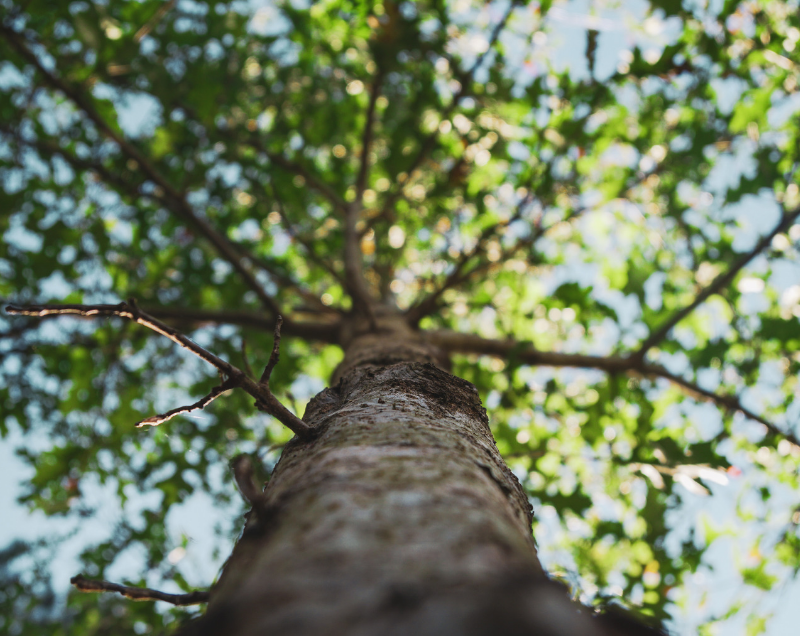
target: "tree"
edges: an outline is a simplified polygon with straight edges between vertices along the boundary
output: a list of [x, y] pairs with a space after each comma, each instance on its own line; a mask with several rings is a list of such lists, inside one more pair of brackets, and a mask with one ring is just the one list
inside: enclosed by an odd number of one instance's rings
[[[637, 23], [615, 32], [626, 7], [580, 16], [575, 7], [537, 3], [234, 3], [180, 0], [49, 3], [1, 1], [0, 114], [3, 228], [0, 292], [6, 299], [1, 431], [28, 436], [19, 452], [36, 471], [21, 501], [64, 521], [96, 515], [84, 492], [106, 489], [121, 509], [142, 493], [159, 493], [123, 517], [106, 540], [86, 548], [76, 587], [184, 603], [205, 600], [176, 565], [188, 547], [169, 534], [168, 515], [195, 491], [214, 493], [221, 510], [233, 498], [232, 474], [250, 510], [243, 533], [212, 591], [207, 616], [187, 623], [187, 611], [73, 593], [62, 612], [43, 564], [60, 541], [16, 542], [2, 552], [2, 629], [11, 633], [138, 633], [181, 626], [185, 633], [305, 632], [359, 627], [369, 633], [423, 631], [476, 633], [558, 625], [559, 633], [624, 629], [571, 610], [560, 587], [542, 576], [532, 541], [584, 604], [632, 606], [677, 631], [688, 613], [757, 633], [771, 626], [763, 595], [790, 580], [798, 567], [798, 358], [800, 302], [796, 241], [800, 238], [796, 116], [798, 13], [780, 2], [726, 2], [720, 7], [660, 0], [630, 9]], [[747, 587], [702, 616], [690, 590], [698, 574], [720, 564], [719, 548], [747, 553], [728, 573]], [[725, 483], [742, 526], [733, 530], [700, 513], [683, 530], [674, 518], [712, 489], [718, 502]], [[131, 548], [142, 554], [139, 587], [102, 582], [118, 556]], [[187, 594], [160, 596], [142, 586], [161, 578]], [[547, 40], [572, 38], [555, 54]]]

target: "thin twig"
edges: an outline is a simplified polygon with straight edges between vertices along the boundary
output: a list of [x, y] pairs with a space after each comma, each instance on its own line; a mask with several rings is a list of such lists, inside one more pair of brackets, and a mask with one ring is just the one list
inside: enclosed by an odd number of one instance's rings
[[[144, 313], [156, 318], [170, 320], [183, 324], [191, 325], [204, 324], [228, 324], [261, 330], [268, 329], [274, 325], [271, 317], [262, 313], [254, 311], [220, 310], [209, 310], [179, 307], [148, 306], [143, 308]], [[311, 341], [315, 341], [331, 344], [339, 344], [340, 321], [324, 322], [296, 322], [286, 319], [281, 330], [286, 335], [296, 336]], [[22, 332], [22, 327], [9, 332], [5, 332], [0, 337], [9, 337]], [[59, 314], [50, 314], [39, 318], [48, 319], [58, 318]], [[82, 316], [74, 313], [74, 317], [91, 319], [95, 316]]]
[[173, 328], [151, 316], [131, 304], [123, 302], [115, 305], [108, 304], [90, 305], [74, 304], [52, 305], [7, 306], [6, 310], [9, 314], [36, 317], [44, 317], [54, 315], [75, 315], [87, 317], [102, 316], [117, 316], [131, 320], [148, 328], [168, 338], [221, 371], [229, 377], [233, 377], [238, 369], [201, 347]]
[[272, 352], [259, 381], [259, 382], [267, 387], [269, 386], [269, 380], [272, 372], [279, 360], [279, 355], [281, 335], [282, 316], [277, 316], [274, 332], [274, 339]]
[[638, 350], [633, 354], [632, 358], [643, 359], [648, 351], [662, 341], [675, 326], [711, 296], [719, 292], [730, 284], [741, 269], [745, 266], [768, 246], [776, 235], [786, 230], [800, 215], [800, 206], [789, 213], [784, 213], [781, 220], [772, 231], [763, 237], [752, 250], [743, 255], [725, 272], [719, 275], [697, 294], [693, 301], [668, 319], [641, 344]]
[[[100, 316], [116, 316], [126, 318], [144, 326], [168, 338], [215, 367], [226, 380], [210, 395], [202, 400], [207, 404], [228, 388], [240, 387], [256, 399], [255, 404], [257, 408], [273, 416], [295, 433], [299, 437], [308, 437], [314, 430], [290, 411], [270, 392], [268, 385], [253, 381], [243, 371], [218, 357], [194, 342], [183, 334], [143, 311], [132, 301], [115, 305], [34, 305], [22, 307], [13, 305], [6, 306], [6, 310], [9, 314], [42, 317], [57, 315]], [[156, 418], [150, 418], [154, 420], [143, 422], [153, 425]], [[186, 412], [187, 407], [183, 407], [179, 412]]]
[[229, 390], [236, 388], [237, 384], [235, 380], [229, 379], [217, 386], [208, 394], [195, 403], [191, 405], [176, 408], [163, 414], [149, 417], [137, 423], [136, 426], [140, 428], [146, 426], [157, 426], [179, 415], [197, 410], [202, 410], [214, 400]]
[[134, 601], [163, 601], [178, 606], [194, 605], [208, 602], [210, 598], [210, 591], [198, 591], [182, 594], [173, 594], [147, 588], [126, 586], [102, 580], [96, 580], [88, 579], [81, 575], [77, 575], [70, 579], [71, 584], [81, 591], [98, 593], [105, 592], [116, 592]]
[[[521, 218], [523, 206], [522, 201], [516, 213], [505, 222], [485, 228], [473, 249], [462, 253], [453, 270], [432, 292], [408, 309], [407, 314], [412, 323], [417, 324], [422, 318], [431, 314], [436, 310], [439, 299], [447, 290], [458, 286], [470, 279], [494, 263], [485, 258], [470, 269], [465, 271], [466, 266], [473, 260], [482, 254], [490, 240], [496, 236], [499, 232]], [[534, 227], [529, 236], [521, 239], [503, 251], [497, 262], [503, 263], [513, 254], [524, 248], [532, 246], [536, 241], [557, 225], [563, 222], [570, 222], [585, 212], [589, 208], [581, 207], [571, 211], [568, 217], [546, 227], [540, 226]], [[426, 287], [423, 282], [422, 288]]]

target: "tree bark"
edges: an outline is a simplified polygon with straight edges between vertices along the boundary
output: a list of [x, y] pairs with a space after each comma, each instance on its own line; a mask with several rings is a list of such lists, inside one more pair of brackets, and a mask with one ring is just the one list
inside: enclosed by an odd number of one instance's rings
[[184, 629], [185, 636], [342, 635], [625, 634], [608, 621], [599, 622], [570, 602], [564, 589], [544, 576], [531, 533], [532, 511], [524, 490], [499, 455], [475, 386], [446, 372], [447, 362], [437, 348], [421, 339], [400, 317], [389, 314], [372, 321], [350, 321], [341, 334], [346, 357], [333, 376], [333, 386], [313, 398], [303, 418], [315, 431], [310, 440], [293, 439], [286, 447], [260, 500], [254, 504], [242, 535], [213, 590], [207, 614]]

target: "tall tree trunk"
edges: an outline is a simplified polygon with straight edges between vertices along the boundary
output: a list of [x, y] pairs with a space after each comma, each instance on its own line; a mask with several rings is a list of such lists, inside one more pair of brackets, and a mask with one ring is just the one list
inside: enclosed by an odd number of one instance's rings
[[355, 320], [343, 336], [346, 357], [335, 373], [332, 387], [321, 392], [310, 403], [303, 419], [315, 428], [316, 435], [308, 441], [293, 440], [287, 445], [260, 502], [249, 515], [244, 532], [213, 591], [207, 615], [187, 628], [186, 634], [238, 636], [263, 635], [346, 635], [623, 634], [590, 618], [588, 611], [578, 612], [561, 587], [544, 577], [531, 534], [532, 510], [523, 489], [498, 452], [475, 386], [446, 372], [447, 360], [397, 316], [377, 316], [377, 325]]

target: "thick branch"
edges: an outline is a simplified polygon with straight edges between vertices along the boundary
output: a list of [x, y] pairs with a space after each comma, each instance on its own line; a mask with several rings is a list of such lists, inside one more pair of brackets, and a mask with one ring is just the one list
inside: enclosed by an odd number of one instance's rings
[[[16, 31], [0, 25], [0, 32], [5, 36], [12, 47], [25, 59], [33, 65], [51, 87], [64, 93], [75, 105], [81, 109], [103, 134], [115, 142], [129, 159], [136, 161], [143, 173], [152, 181], [162, 189], [170, 209], [178, 216], [198, 230], [234, 268], [267, 308], [277, 315], [281, 311], [274, 299], [267, 294], [243, 262], [241, 257], [226, 238], [220, 234], [204, 219], [196, 215], [182, 193], [170, 184], [142, 152], [113, 129], [100, 115], [85, 96], [45, 68]], [[109, 183], [121, 183], [119, 179], [110, 179]], [[139, 195], [138, 188], [134, 187], [135, 196]], [[103, 170], [95, 168], [102, 175]]]
[[147, 588], [132, 587], [101, 580], [87, 579], [80, 574], [70, 579], [71, 584], [83, 592], [116, 592], [134, 601], [163, 601], [178, 606], [194, 605], [208, 602], [210, 598], [210, 591], [196, 591], [184, 594], [171, 594]]
[[345, 219], [344, 238], [344, 256], [346, 288], [352, 299], [354, 305], [364, 313], [369, 313], [372, 303], [370, 294], [363, 271], [360, 244], [357, 228], [357, 220], [361, 205], [354, 200], [348, 207]]
[[718, 293], [728, 286], [743, 267], [770, 245], [773, 238], [778, 234], [788, 229], [791, 224], [800, 216], [800, 206], [791, 212], [783, 214], [781, 220], [771, 232], [763, 237], [752, 250], [743, 255], [725, 272], [719, 275], [707, 286], [700, 291], [691, 303], [678, 311], [665, 322], [643, 342], [633, 357], [643, 359], [648, 351], [662, 341], [675, 326], [711, 296]]
[[640, 358], [611, 356], [605, 357], [589, 355], [539, 351], [530, 344], [511, 340], [487, 339], [473, 335], [441, 330], [425, 332], [426, 339], [450, 353], [460, 353], [496, 356], [505, 360], [512, 358], [529, 365], [542, 366], [588, 368], [598, 369], [610, 373], [625, 373], [641, 377], [662, 378], [674, 384], [693, 397], [711, 402], [730, 410], [741, 412], [745, 416], [762, 424], [772, 433], [785, 439], [800, 448], [800, 441], [791, 431], [784, 431], [761, 416], [744, 407], [735, 396], [717, 394], [702, 388], [696, 384], [671, 373], [661, 366], [656, 364], [644, 363]]
[[[195, 343], [186, 336], [152, 316], [140, 310], [136, 304], [132, 302], [115, 305], [35, 305], [23, 307], [8, 305], [5, 310], [10, 314], [43, 317], [54, 315], [102, 316], [116, 316], [126, 318], [144, 326], [170, 339], [218, 369], [228, 379], [211, 394], [199, 402], [209, 403], [222, 392], [231, 388], [239, 387], [255, 398], [257, 408], [272, 415], [299, 437], [307, 437], [312, 429], [278, 401], [265, 384], [252, 380], [244, 372]], [[157, 419], [164, 421], [177, 414], [172, 412], [146, 420], [144, 424], [154, 424]], [[184, 407], [177, 412], [186, 412], [187, 407]], [[197, 405], [192, 405], [191, 410]]]

